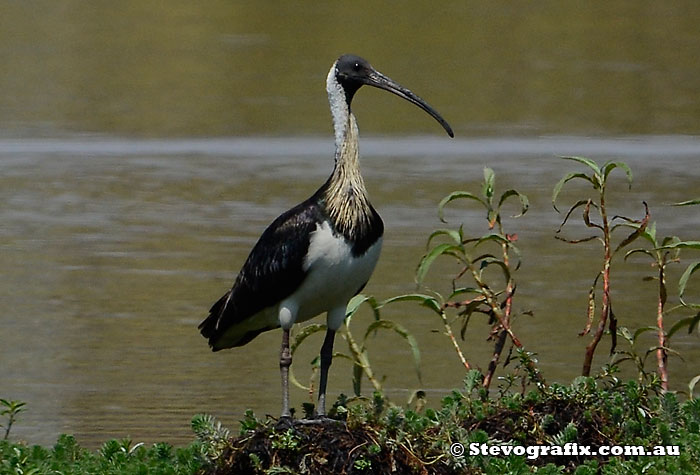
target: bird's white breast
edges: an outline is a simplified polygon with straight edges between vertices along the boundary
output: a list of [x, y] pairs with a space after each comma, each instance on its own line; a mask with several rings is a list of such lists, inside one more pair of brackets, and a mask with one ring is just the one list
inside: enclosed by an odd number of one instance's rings
[[[297, 322], [308, 320], [319, 314], [345, 305], [369, 279], [378, 260], [381, 248], [381, 238], [360, 256], [353, 256], [351, 245], [343, 236], [334, 233], [329, 222], [325, 221], [317, 226], [316, 230], [311, 234], [309, 247], [303, 265], [307, 275], [299, 289], [287, 299], [293, 308], [296, 304], [298, 309], [296, 317]], [[286, 322], [279, 321], [284, 327]]]

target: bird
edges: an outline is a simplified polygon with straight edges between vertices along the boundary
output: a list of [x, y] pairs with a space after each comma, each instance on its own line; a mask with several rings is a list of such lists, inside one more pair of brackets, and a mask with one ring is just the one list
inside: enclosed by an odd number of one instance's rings
[[289, 404], [289, 371], [292, 361], [290, 350], [290, 330], [294, 323], [306, 321], [322, 313], [327, 313], [326, 335], [320, 350], [320, 378], [316, 418], [326, 418], [326, 390], [335, 336], [345, 320], [347, 306], [351, 298], [360, 293], [370, 279], [380, 255], [384, 226], [382, 219], [370, 202], [360, 170], [357, 123], [351, 108], [353, 97], [362, 86], [367, 85], [388, 91], [420, 107], [437, 121], [451, 137], [455, 137], [452, 129], [442, 116], [424, 100], [372, 67], [368, 61], [356, 55], [344, 54], [334, 61], [327, 76], [326, 85], [335, 136], [334, 166], [330, 176], [311, 197], [280, 215], [265, 229], [240, 270], [231, 289], [215, 302], [198, 329], [213, 351], [246, 345], [262, 332], [282, 327], [282, 339], [279, 362], [282, 391], [281, 419], [291, 419]]

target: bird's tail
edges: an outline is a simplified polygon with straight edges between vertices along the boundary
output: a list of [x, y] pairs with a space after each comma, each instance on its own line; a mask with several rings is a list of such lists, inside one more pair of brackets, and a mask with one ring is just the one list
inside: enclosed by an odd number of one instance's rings
[[198, 328], [203, 336], [209, 340], [211, 345], [218, 332], [218, 324], [229, 300], [232, 291], [230, 290], [220, 298], [211, 308], [207, 318], [199, 324]]

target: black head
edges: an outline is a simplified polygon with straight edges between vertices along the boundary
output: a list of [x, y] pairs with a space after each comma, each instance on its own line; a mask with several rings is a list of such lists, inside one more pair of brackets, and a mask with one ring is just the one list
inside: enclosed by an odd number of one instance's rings
[[354, 95], [362, 85], [368, 85], [389, 91], [411, 102], [420, 107], [438, 121], [443, 127], [450, 137], [454, 136], [452, 129], [439, 113], [423, 100], [408, 89], [402, 86], [391, 79], [375, 70], [366, 60], [356, 55], [347, 54], [340, 57], [336, 62], [336, 79], [345, 92], [346, 100], [349, 106]]
[[368, 84], [369, 79], [374, 70], [368, 61], [358, 56], [347, 54], [340, 57], [336, 63], [336, 79], [345, 91], [348, 103], [350, 103], [356, 91], [364, 84]]

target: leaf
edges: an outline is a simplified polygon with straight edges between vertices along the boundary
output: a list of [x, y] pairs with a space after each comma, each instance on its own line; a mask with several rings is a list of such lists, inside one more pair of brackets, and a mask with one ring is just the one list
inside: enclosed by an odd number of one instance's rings
[[305, 386], [301, 383], [299, 381], [296, 377], [294, 373], [294, 369], [290, 366], [288, 374], [289, 382], [290, 382], [295, 386], [305, 391], [310, 391], [312, 387], [308, 386]]
[[527, 196], [513, 189], [509, 189], [502, 194], [499, 201], [497, 208], [499, 212], [501, 207], [506, 200], [512, 196], [516, 196], [519, 200], [521, 205], [521, 210], [519, 214], [510, 217], [516, 218], [521, 216], [525, 214], [529, 207], [529, 201]]
[[653, 353], [659, 350], [662, 350], [668, 354], [674, 355], [678, 357], [682, 360], [684, 360], [683, 356], [677, 351], [670, 348], [668, 347], [655, 345], [657, 346], [649, 347], [645, 353], [644, 361], [649, 355], [649, 354]]
[[590, 209], [592, 202], [590, 199], [587, 202], [583, 212], [582, 216], [584, 223], [587, 227], [597, 228], [601, 230], [603, 230], [602, 226], [597, 224], [590, 221]]
[[668, 296], [667, 287], [665, 281], [666, 280], [665, 275], [665, 269], [664, 264], [660, 264], [660, 277], [658, 278], [659, 282], [659, 301], [661, 308], [662, 312], [666, 304]]
[[417, 342], [411, 333], [403, 326], [399, 323], [387, 320], [378, 320], [369, 325], [365, 333], [364, 340], [366, 341], [371, 333], [381, 328], [394, 330], [399, 335], [407, 342], [411, 349], [415, 370], [419, 381], [422, 385], [422, 380], [420, 367], [421, 359], [419, 348]]
[[597, 239], [601, 239], [599, 237], [595, 235], [580, 239], [570, 239], [555, 235], [554, 238], [572, 244], [576, 244], [586, 242]]
[[675, 323], [667, 333], [667, 338], [670, 338], [677, 332], [681, 329], [687, 326], [689, 334], [693, 332], [694, 328], [697, 327], [700, 322], [700, 312], [694, 316], [684, 318]]
[[444, 243], [436, 246], [423, 257], [420, 262], [416, 272], [416, 282], [421, 285], [430, 267], [436, 258], [444, 254], [449, 254], [454, 255], [454, 253], [462, 253], [463, 251], [462, 247], [456, 245]]
[[500, 223], [500, 216], [497, 210], [495, 209], [489, 209], [487, 213], [488, 228], [493, 230], [493, 228], [497, 222]]
[[480, 295], [483, 293], [481, 289], [476, 288], [472, 287], [462, 287], [464, 288], [459, 288], [454, 290], [450, 295], [447, 300], [451, 300], [455, 297], [466, 293], [471, 293], [475, 294]]
[[677, 249], [681, 248], [696, 249], [700, 249], [700, 241], [681, 241], [659, 247], [658, 249]]
[[650, 218], [649, 209], [647, 203], [643, 202], [645, 209], [645, 216], [639, 224], [638, 228], [629, 235], [622, 241], [618, 245], [614, 252], [615, 253], [619, 251], [622, 248], [628, 245], [640, 236], [645, 230], [648, 224]]
[[620, 215], [616, 215], [611, 218], [610, 222], [612, 223], [616, 220], [621, 220], [625, 222], [619, 223], [611, 226], [611, 230], [613, 230], [622, 227], [626, 227], [630, 228], [637, 229], [642, 220], [638, 220]]
[[575, 161], [586, 165], [590, 167], [598, 177], [601, 175], [601, 171], [599, 167], [596, 162], [590, 159], [584, 157], [574, 156], [561, 156], [562, 159]]
[[490, 241], [494, 241], [501, 244], [505, 244], [509, 246], [511, 245], [511, 242], [505, 237], [500, 234], [492, 233], [483, 236], [479, 238], [474, 246], [475, 247], [485, 242]]
[[471, 199], [477, 201], [483, 205], [484, 207], [488, 208], [487, 203], [481, 198], [474, 194], [469, 192], [460, 191], [456, 191], [451, 193], [441, 200], [438, 206], [438, 217], [442, 222], [446, 222], [444, 218], [444, 207], [449, 203], [457, 199]]
[[687, 283], [691, 275], [700, 268], [700, 261], [696, 261], [688, 266], [682, 275], [679, 281], [679, 299], [683, 305], [690, 307], [698, 307], [694, 304], [689, 304], [685, 302], [683, 298], [685, 291]]
[[[657, 241], [656, 236], [656, 222], [652, 222], [642, 234], [642, 238], [643, 237], [653, 245], [656, 246]], [[664, 238], [664, 242], [668, 239], [673, 239], [673, 237], [671, 238]]]
[[[612, 305], [609, 305], [608, 310], [609, 308], [609, 326], [608, 326], [611, 336], [611, 344], [610, 355], [613, 355], [616, 349], [617, 345], [617, 318], [613, 311]], [[636, 332], [635, 337], [636, 339]]]
[[[355, 360], [350, 356], [340, 352], [334, 352], [333, 355], [333, 359], [338, 358], [346, 359], [347, 360], [354, 363]], [[318, 357], [319, 361], [319, 367], [320, 365], [320, 356]]]
[[700, 198], [696, 199], [695, 199], [677, 203], [674, 203], [673, 206], [683, 206], [696, 205], [700, 204]]
[[301, 328], [300, 332], [294, 336], [294, 340], [290, 346], [290, 350], [293, 356], [295, 351], [302, 342], [311, 335], [321, 331], [325, 331], [327, 328], [325, 324], [320, 324], [312, 323]]
[[[676, 236], [668, 236], [663, 238], [661, 245], [664, 246], [668, 246], [681, 242], [680, 238]], [[656, 223], [652, 223], [653, 226]]]
[[689, 389], [689, 398], [690, 400], [694, 399], [693, 391], [697, 383], [700, 382], [700, 375], [698, 375], [691, 379], [691, 380], [688, 385]]
[[699, 313], [694, 316], [696, 317], [692, 317], [692, 320], [689, 326], [688, 331], [689, 334], [693, 332], [693, 330], [697, 327], [700, 322], [700, 312], [697, 312]]
[[593, 282], [589, 290], [587, 305], [587, 318], [586, 325], [583, 330], [579, 332], [579, 336], [584, 336], [590, 332], [595, 314], [595, 294], [597, 283], [599, 279], [603, 272], [599, 272]]
[[568, 182], [576, 178], [583, 179], [591, 183], [595, 188], [597, 185], [595, 181], [589, 176], [583, 173], [579, 172], [570, 173], [562, 178], [555, 186], [553, 191], [552, 200], [552, 204], [555, 210], [559, 213], [559, 210], [556, 205], [556, 200], [564, 185]]
[[442, 236], [446, 236], [450, 238], [456, 244], [462, 244], [462, 238], [461, 227], [459, 231], [448, 229], [438, 229], [432, 232], [429, 237], [427, 242], [427, 246], [429, 246], [431, 242], [435, 237]]
[[491, 317], [494, 311], [490, 310], [480, 309], [479, 306], [487, 304], [482, 300], [474, 300], [465, 306], [463, 310], [460, 313], [464, 320], [460, 331], [460, 336], [463, 341], [465, 338], [466, 331], [471, 315], [475, 312], [479, 312]]
[[556, 233], [557, 234], [561, 231], [564, 226], [573, 212], [578, 208], [585, 205], [590, 206], [591, 201], [587, 199], [585, 200], [580, 200], [576, 203], [570, 207]]
[[460, 331], [460, 337], [463, 342], [465, 339], [466, 331], [473, 311], [470, 311], [469, 306], [465, 310], [466, 313], [464, 315], [462, 325]]
[[414, 301], [418, 301], [421, 305], [439, 313], [443, 312], [442, 311], [442, 306], [440, 302], [434, 297], [429, 295], [415, 293], [417, 294], [406, 294], [390, 298], [380, 303], [379, 306], [382, 307], [389, 304], [399, 302]]
[[361, 396], [361, 390], [363, 371], [363, 367], [358, 364], [354, 364], [353, 369], [353, 391], [356, 396]]
[[682, 328], [686, 326], [690, 326], [691, 323], [693, 319], [693, 317], [690, 317], [686, 318], [681, 318], [683, 319], [677, 321], [666, 333], [666, 338], [670, 338], [674, 335]]
[[[656, 238], [656, 223], [652, 221], [645, 229], [640, 231], [639, 237], [646, 239], [655, 249], [658, 245]], [[618, 227], [628, 227], [634, 229], [639, 229], [639, 222], [635, 223], [626, 223], [618, 224], [612, 227], [610, 233], [614, 232]], [[673, 238], [668, 237], [663, 240], [672, 240]], [[653, 256], [650, 251], [649, 255]]]
[[486, 167], [484, 170], [484, 182], [482, 190], [483, 195], [486, 199], [487, 203], [491, 203], [491, 200], [493, 196], [495, 187], [495, 175], [494, 171], [490, 168]]
[[615, 168], [620, 168], [625, 171], [628, 183], [628, 186], [631, 190], [632, 182], [632, 172], [630, 168], [626, 163], [622, 162], [607, 162], [603, 167], [603, 181], [606, 182], [609, 175]]
[[649, 332], [657, 332], [658, 328], [654, 326], [644, 326], [646, 327], [641, 327], [636, 330], [635, 331], [633, 335], [633, 341], [636, 341], [639, 336], [644, 333]]
[[480, 269], [482, 270], [491, 265], [495, 265], [499, 266], [502, 270], [505, 278], [505, 281], [508, 282], [511, 280], [511, 275], [509, 267], [501, 260], [494, 257], [484, 257], [480, 263]]
[[632, 255], [638, 253], [642, 253], [647, 255], [653, 259], [657, 258], [656, 257], [652, 252], [646, 249], [639, 248], [639, 249], [630, 250], [625, 254], [624, 259], [625, 260]]
[[350, 300], [346, 308], [346, 313], [345, 320], [346, 326], [350, 327], [349, 326], [352, 318], [359, 308], [365, 302], [369, 304], [373, 311], [375, 320], [380, 319], [378, 310], [379, 306], [375, 298], [370, 296], [367, 296], [363, 294], [357, 294]]
[[621, 334], [630, 345], [634, 345], [634, 337], [633, 337], [631, 332], [630, 331], [627, 327], [620, 327], [619, 330], [619, 334]]
[[[293, 365], [289, 367], [289, 381], [297, 387], [301, 389], [306, 391], [310, 391], [311, 387], [304, 386], [303, 384], [299, 382], [295, 376]], [[318, 356], [312, 360], [311, 364], [312, 368], [312, 372], [311, 381], [313, 381], [315, 373], [317, 372], [320, 366], [320, 357]], [[338, 352], [334, 352], [331, 359], [335, 360], [337, 358], [342, 358], [354, 363], [354, 359], [344, 353]]]

